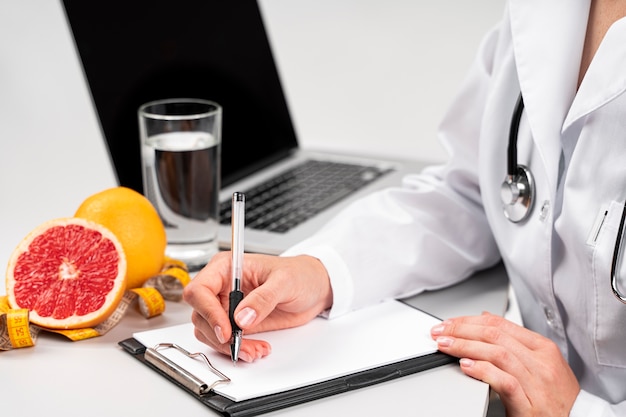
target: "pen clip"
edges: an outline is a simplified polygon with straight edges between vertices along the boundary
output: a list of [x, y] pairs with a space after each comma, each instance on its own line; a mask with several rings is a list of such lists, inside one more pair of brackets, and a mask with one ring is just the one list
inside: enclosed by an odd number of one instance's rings
[[[201, 395], [209, 393], [216, 385], [231, 382], [231, 379], [214, 367], [206, 355], [200, 352], [196, 353], [191, 353], [178, 345], [171, 343], [160, 343], [153, 347], [146, 349], [144, 356], [145, 360], [196, 394]], [[199, 358], [207, 365], [211, 372], [221, 378], [210, 384], [206, 383], [168, 358], [157, 351], [168, 348], [172, 348], [193, 359]]]
[[238, 192], [234, 192], [232, 197], [231, 212], [231, 233], [232, 273], [233, 291], [240, 291], [240, 282], [242, 275], [242, 268], [244, 248], [245, 209], [245, 194]]

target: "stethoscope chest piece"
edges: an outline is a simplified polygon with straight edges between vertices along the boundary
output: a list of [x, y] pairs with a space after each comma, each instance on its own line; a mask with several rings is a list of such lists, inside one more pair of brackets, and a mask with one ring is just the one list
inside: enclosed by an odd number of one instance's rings
[[508, 175], [502, 184], [500, 192], [503, 205], [504, 214], [506, 218], [515, 223], [520, 222], [526, 219], [530, 213], [535, 199], [534, 193], [535, 188], [533, 176], [529, 169], [523, 165], [517, 165], [517, 171], [515, 175]]

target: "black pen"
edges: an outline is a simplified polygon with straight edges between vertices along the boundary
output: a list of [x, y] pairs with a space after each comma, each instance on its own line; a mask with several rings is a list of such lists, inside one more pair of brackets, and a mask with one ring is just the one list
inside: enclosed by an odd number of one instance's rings
[[231, 266], [232, 282], [232, 290], [229, 296], [229, 316], [232, 329], [231, 348], [231, 358], [233, 363], [237, 363], [242, 339], [242, 330], [236, 323], [234, 317], [235, 310], [243, 297], [241, 290], [241, 285], [244, 245], [245, 203], [245, 194], [238, 192], [234, 192], [232, 197], [231, 218], [231, 242], [232, 262]]

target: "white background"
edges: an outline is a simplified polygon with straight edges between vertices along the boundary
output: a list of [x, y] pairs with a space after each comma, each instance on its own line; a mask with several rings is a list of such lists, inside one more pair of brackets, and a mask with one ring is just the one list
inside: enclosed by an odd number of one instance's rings
[[505, 0], [260, 0], [262, 5], [301, 143], [305, 147], [339, 150], [360, 151], [364, 153], [437, 162], [445, 160], [447, 155], [436, 139], [436, 127], [469, 68], [483, 35], [501, 19]]

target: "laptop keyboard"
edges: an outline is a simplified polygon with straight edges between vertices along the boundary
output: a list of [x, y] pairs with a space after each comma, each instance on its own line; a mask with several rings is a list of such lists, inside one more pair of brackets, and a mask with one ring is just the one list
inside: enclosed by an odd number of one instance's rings
[[[256, 229], [284, 233], [352, 193], [358, 190], [391, 170], [377, 167], [330, 161], [307, 160], [283, 173], [274, 177], [251, 189], [242, 191], [246, 194], [246, 227]], [[221, 203], [220, 212], [220, 223], [225, 224], [231, 224], [231, 200]]]

